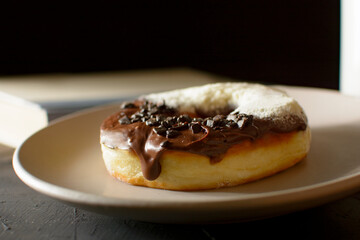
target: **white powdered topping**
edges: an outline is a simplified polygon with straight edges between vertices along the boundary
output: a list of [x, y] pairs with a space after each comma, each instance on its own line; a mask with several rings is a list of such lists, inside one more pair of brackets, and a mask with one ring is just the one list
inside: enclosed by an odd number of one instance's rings
[[273, 118], [278, 119], [285, 118], [288, 116], [297, 116], [302, 119], [306, 119], [302, 108], [294, 99], [290, 97], [283, 91], [273, 88], [258, 84], [244, 83], [215, 83], [202, 86], [171, 91], [143, 96], [146, 99], [155, 102], [165, 101], [166, 105], [179, 109], [182, 112], [195, 112], [195, 110], [199, 110], [202, 112], [221, 112], [221, 109], [226, 109], [230, 108], [235, 109], [233, 113], [237, 112], [252, 115], [258, 118]]

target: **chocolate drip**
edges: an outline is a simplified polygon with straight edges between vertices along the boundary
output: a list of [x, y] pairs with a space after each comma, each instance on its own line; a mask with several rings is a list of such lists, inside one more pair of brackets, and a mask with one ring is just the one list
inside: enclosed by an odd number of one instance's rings
[[[169, 150], [183, 151], [203, 155], [209, 157], [211, 163], [215, 163], [221, 161], [228, 149], [235, 144], [240, 143], [245, 140], [253, 140], [260, 137], [268, 132], [289, 132], [297, 130], [305, 130], [307, 125], [305, 121], [299, 117], [293, 116], [289, 116], [286, 122], [282, 124], [271, 119], [257, 119], [252, 116], [246, 115], [241, 115], [235, 116], [236, 122], [232, 120], [224, 120], [224, 117], [219, 115], [212, 118], [203, 119], [195, 118], [192, 120], [186, 115], [182, 115], [175, 110], [165, 106], [165, 103], [159, 106], [146, 102], [146, 103], [138, 101], [130, 104], [126, 103], [119, 112], [107, 118], [103, 123], [101, 127], [101, 142], [107, 146], [112, 148], [129, 149], [133, 150], [140, 160], [143, 176], [149, 180], [153, 180], [157, 178], [161, 172], [161, 168], [159, 160], [164, 151]], [[178, 117], [169, 117], [174, 115]]]
[[129, 136], [128, 143], [130, 148], [134, 150], [134, 151], [138, 156], [140, 160], [143, 174], [145, 178], [149, 180], [153, 180], [157, 178], [160, 174], [161, 168], [159, 161], [158, 161], [164, 149], [158, 144], [148, 144], [148, 139], [151, 139], [153, 134], [152, 127], [150, 127], [145, 124], [137, 122], [131, 130], [128, 135]]

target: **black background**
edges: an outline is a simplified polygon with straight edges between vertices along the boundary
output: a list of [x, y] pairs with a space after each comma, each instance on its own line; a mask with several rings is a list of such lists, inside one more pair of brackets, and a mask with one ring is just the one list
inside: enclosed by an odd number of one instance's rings
[[0, 75], [60, 72], [85, 72], [140, 69], [185, 66], [239, 79], [262, 82], [321, 87], [337, 89], [339, 74], [339, 27], [340, 7], [339, 0], [321, 0], [283, 1], [277, 0], [235, 1], [148, 1], [109, 1], [93, 4], [88, 2], [73, 4], [49, 5], [45, 1], [37, 5], [32, 1], [12, 1], [13, 6], [2, 7], [1, 35], [0, 40]]

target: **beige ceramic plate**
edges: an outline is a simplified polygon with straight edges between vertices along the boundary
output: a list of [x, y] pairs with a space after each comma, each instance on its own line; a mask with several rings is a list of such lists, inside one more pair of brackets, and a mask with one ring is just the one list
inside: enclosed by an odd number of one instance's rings
[[360, 99], [346, 97], [334, 91], [304, 88], [281, 87], [297, 99], [307, 112], [312, 130], [313, 139], [310, 153], [306, 160], [292, 168], [274, 176], [242, 186], [206, 191], [187, 192], [162, 190], [127, 185], [114, 179], [107, 174], [101, 156], [99, 144], [99, 125], [105, 117], [116, 110], [119, 106], [108, 106], [83, 112], [66, 117], [54, 123], [27, 139], [15, 152], [13, 163], [17, 175], [29, 186], [42, 193], [73, 205], [97, 212], [145, 221], [177, 223], [244, 221], [279, 215], [319, 205], [348, 195], [360, 190]]

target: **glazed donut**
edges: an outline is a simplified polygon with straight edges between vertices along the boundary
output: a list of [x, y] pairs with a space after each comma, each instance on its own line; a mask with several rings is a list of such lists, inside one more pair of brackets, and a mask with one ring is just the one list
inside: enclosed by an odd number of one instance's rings
[[216, 83], [202, 86], [142, 96], [135, 101], [123, 103], [119, 111], [105, 119], [100, 128], [100, 142], [106, 168], [112, 176], [124, 182], [135, 185], [174, 190], [197, 190], [233, 186], [263, 178], [285, 170], [305, 158], [309, 150], [311, 137], [306, 115], [300, 105], [292, 98], [282, 91], [259, 84], [241, 83]]

